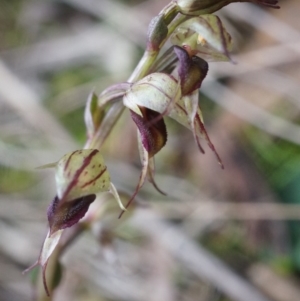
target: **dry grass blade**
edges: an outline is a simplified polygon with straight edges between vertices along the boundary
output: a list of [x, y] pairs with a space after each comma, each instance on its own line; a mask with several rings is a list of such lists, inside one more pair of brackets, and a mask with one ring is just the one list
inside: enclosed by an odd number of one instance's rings
[[249, 102], [241, 96], [237, 94], [232, 90], [223, 85], [216, 82], [212, 84], [203, 85], [202, 91], [218, 104], [226, 109], [243, 120], [248, 122], [258, 128], [272, 135], [297, 144], [300, 144], [300, 127], [288, 121], [274, 115], [256, 106]]
[[24, 83], [20, 80], [7, 68], [3, 62], [0, 62], [0, 94], [2, 97], [2, 101], [6, 102], [8, 105], [13, 107], [17, 112], [23, 118], [32, 126], [41, 130], [49, 142], [54, 146], [58, 144], [67, 149], [76, 147], [76, 145], [71, 137], [63, 127], [58, 122], [41, 104], [34, 92]]
[[249, 283], [236, 274], [214, 256], [191, 240], [183, 233], [180, 230], [161, 220], [159, 216], [149, 212], [142, 212], [142, 211], [133, 217], [130, 223], [148, 235], [157, 237], [158, 233], [160, 234], [160, 241], [169, 251], [174, 257], [183, 262], [184, 266], [200, 277], [206, 279], [222, 291], [229, 297], [236, 301], [268, 301], [269, 299], [262, 294]]

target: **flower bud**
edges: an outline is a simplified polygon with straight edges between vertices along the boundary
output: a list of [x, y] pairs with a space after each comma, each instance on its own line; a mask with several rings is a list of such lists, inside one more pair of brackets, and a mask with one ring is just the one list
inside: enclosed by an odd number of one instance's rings
[[158, 15], [151, 20], [148, 30], [148, 35], [147, 50], [150, 51], [157, 51], [159, 48], [161, 44], [167, 36], [168, 32], [168, 28], [165, 22], [163, 15]]
[[184, 14], [195, 15], [205, 14], [212, 13], [230, 2], [234, 2], [234, 0], [230, 1], [218, 0], [177, 0], [177, 4], [180, 12]]
[[193, 15], [198, 15], [209, 14], [214, 13], [214, 12], [231, 3], [238, 2], [250, 2], [259, 4], [274, 8], [280, 8], [277, 4], [279, 0], [175, 0], [173, 1], [177, 2], [178, 9], [182, 14]]

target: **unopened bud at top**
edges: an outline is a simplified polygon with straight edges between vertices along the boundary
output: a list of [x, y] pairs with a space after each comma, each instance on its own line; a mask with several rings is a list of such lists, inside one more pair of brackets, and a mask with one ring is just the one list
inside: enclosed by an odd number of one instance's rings
[[147, 47], [148, 51], [150, 50], [157, 51], [159, 48], [161, 44], [165, 39], [167, 36], [168, 32], [168, 28], [163, 15], [158, 15], [158, 16], [152, 19], [148, 29], [148, 38]]
[[194, 15], [207, 14], [212, 13], [218, 10], [224, 6], [231, 2], [235, 2], [235, 0], [230, 1], [220, 0], [177, 0], [177, 5], [180, 12], [184, 14]]
[[278, 4], [278, 0], [174, 0], [172, 1], [177, 2], [177, 6], [179, 11], [184, 14], [193, 15], [211, 14], [225, 6], [231, 3], [238, 2], [250, 2], [259, 4], [274, 8], [279, 8]]

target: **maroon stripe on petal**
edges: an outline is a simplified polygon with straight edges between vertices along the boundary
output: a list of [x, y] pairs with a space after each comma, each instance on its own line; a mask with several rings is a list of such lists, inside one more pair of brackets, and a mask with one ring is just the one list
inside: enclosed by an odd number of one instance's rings
[[77, 184], [79, 176], [80, 176], [83, 171], [90, 163], [92, 159], [98, 152], [99, 151], [95, 149], [85, 158], [81, 166], [76, 172], [72, 180], [65, 191], [60, 201], [61, 202], [63, 202], [68, 195], [72, 188]]
[[64, 171], [66, 171], [67, 170], [71, 159], [74, 154], [78, 152], [77, 150], [73, 152], [69, 157], [64, 167]]
[[86, 186], [90, 185], [100, 178], [104, 173], [107, 169], [106, 166], [96, 177], [88, 182], [87, 182], [81, 186], [81, 188], [85, 188]]
[[177, 103], [176, 102], [176, 107], [180, 109], [182, 111], [187, 115], [187, 111], [180, 105]]

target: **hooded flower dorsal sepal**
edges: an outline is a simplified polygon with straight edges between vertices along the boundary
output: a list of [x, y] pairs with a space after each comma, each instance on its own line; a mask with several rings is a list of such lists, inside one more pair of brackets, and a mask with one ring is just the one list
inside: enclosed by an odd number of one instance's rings
[[207, 74], [208, 70], [208, 65], [206, 61], [199, 57], [195, 56], [182, 47], [174, 46], [174, 51], [178, 59], [179, 63], [175, 72], [171, 75], [163, 73], [153, 73], [134, 83], [126, 92], [123, 99], [124, 105], [130, 109], [132, 118], [137, 125], [138, 131], [140, 155], [142, 163], [142, 169], [138, 184], [132, 197], [126, 206], [126, 209], [144, 183], [147, 173], [150, 182], [160, 191], [154, 180], [154, 155], [165, 145], [167, 137], [166, 129], [163, 120], [164, 116], [168, 116], [190, 129], [193, 133], [196, 142], [201, 152], [205, 153], [200, 143], [200, 139], [204, 138], [216, 156], [222, 168], [224, 168], [220, 158], [206, 131], [203, 121], [202, 114], [198, 102], [198, 90]]
[[88, 149], [86, 150], [78, 150], [64, 156], [59, 160], [56, 166], [55, 178], [56, 184], [57, 195], [60, 200], [67, 202], [74, 199], [103, 191], [108, 191], [110, 186], [110, 176], [109, 174], [103, 158], [99, 151], [95, 149]]
[[122, 210], [126, 210], [122, 203], [115, 187], [111, 182], [109, 173], [105, 164], [102, 156], [98, 150], [94, 149], [86, 149], [82, 150], [77, 150], [64, 156], [56, 163], [46, 165], [41, 168], [55, 167], [56, 195], [48, 208], [47, 213], [49, 225], [49, 231], [45, 240], [38, 260], [33, 266], [26, 270], [26, 272], [37, 265], [42, 266], [45, 290], [49, 296], [49, 291], [47, 287], [45, 274], [47, 265], [49, 258], [58, 244], [64, 229], [70, 227], [79, 222], [80, 219], [84, 217], [90, 205], [96, 198], [96, 194], [103, 192], [111, 192], [117, 201]]

